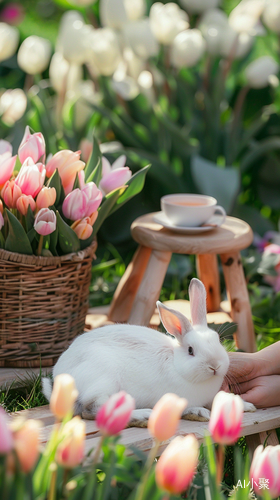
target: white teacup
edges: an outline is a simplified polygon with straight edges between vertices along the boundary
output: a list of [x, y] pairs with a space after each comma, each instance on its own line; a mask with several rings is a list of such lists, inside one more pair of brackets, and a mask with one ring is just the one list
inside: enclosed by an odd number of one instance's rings
[[220, 225], [224, 222], [226, 215], [224, 208], [218, 205], [216, 199], [210, 196], [195, 194], [172, 194], [161, 197], [161, 208], [165, 215], [173, 225], [183, 227], [197, 227], [206, 223], [216, 213], [220, 213], [221, 217]]

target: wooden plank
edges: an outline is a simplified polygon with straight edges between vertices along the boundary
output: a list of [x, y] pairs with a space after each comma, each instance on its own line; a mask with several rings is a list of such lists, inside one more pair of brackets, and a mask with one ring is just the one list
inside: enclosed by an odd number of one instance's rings
[[[9, 386], [12, 384], [14, 388], [22, 384], [22, 380], [29, 377], [33, 375], [39, 375], [41, 368], [4, 368], [0, 367], [0, 387], [5, 389], [5, 386]], [[45, 367], [41, 369], [42, 374], [45, 375], [52, 371], [52, 367]]]

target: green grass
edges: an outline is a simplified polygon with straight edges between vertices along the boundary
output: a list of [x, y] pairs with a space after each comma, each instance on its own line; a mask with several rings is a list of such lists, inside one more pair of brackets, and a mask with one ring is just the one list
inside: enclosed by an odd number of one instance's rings
[[41, 391], [41, 374], [37, 375], [32, 373], [23, 377], [17, 377], [13, 383], [9, 385], [1, 387], [0, 392], [0, 404], [7, 412], [14, 412], [37, 407], [47, 404], [48, 402]]

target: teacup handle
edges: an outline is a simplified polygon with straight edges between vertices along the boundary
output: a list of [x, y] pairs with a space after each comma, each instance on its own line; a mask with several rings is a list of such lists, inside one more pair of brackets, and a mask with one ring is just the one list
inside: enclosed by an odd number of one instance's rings
[[222, 206], [218, 205], [215, 208], [215, 213], [217, 212], [221, 214], [222, 216], [222, 220], [219, 225], [219, 226], [222, 225], [225, 220], [226, 216], [227, 215], [225, 210]]

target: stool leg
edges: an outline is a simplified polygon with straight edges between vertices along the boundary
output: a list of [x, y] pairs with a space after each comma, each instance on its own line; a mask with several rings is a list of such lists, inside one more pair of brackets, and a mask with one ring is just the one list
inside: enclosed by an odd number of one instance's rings
[[154, 311], [156, 305], [156, 301], [158, 300], [164, 279], [172, 254], [171, 252], [164, 252], [156, 250], [152, 250], [148, 265], [147, 267], [142, 281], [137, 292], [128, 322], [131, 324], [146, 326], [148, 325]]
[[216, 254], [198, 254], [196, 258], [196, 264], [198, 276], [203, 283], [206, 289], [207, 295], [207, 312], [214, 312], [219, 310], [220, 306], [220, 282], [218, 266], [217, 258]]
[[256, 351], [256, 345], [254, 329], [247, 287], [243, 270], [240, 253], [238, 252], [231, 252], [233, 253], [222, 254], [220, 255], [222, 264], [228, 296], [230, 302], [233, 321], [238, 324], [238, 329], [235, 335], [236, 346], [246, 352], [252, 352]]
[[115, 322], [122, 323], [127, 322], [131, 311], [136, 294], [144, 274], [151, 254], [151, 249], [143, 246], [139, 246], [119, 283], [114, 295], [108, 315], [108, 320]]

